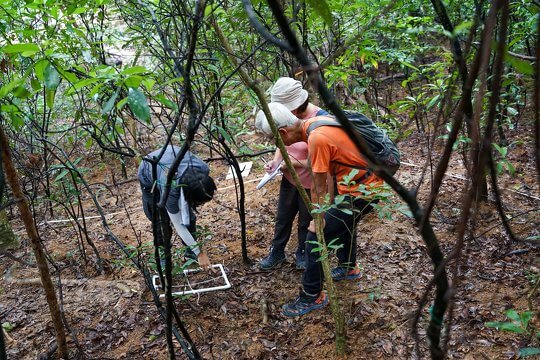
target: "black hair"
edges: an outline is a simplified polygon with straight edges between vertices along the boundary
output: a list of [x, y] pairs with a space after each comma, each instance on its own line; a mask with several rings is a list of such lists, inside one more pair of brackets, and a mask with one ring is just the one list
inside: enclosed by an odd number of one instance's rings
[[309, 104], [309, 96], [308, 96], [303, 104], [301, 105], [296, 109], [294, 110], [298, 113], [296, 114], [301, 114], [306, 111], [307, 108]]
[[189, 185], [184, 190], [184, 196], [189, 205], [194, 209], [198, 206], [211, 200], [212, 200], [214, 193], [217, 188], [212, 177], [207, 174], [196, 171], [191, 171], [188, 169], [182, 177], [182, 182]]

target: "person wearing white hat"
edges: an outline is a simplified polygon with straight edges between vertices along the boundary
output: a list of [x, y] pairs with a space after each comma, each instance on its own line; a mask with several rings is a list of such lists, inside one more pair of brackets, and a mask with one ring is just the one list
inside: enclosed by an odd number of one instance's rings
[[[358, 280], [362, 274], [357, 263], [357, 250], [356, 227], [363, 217], [374, 209], [374, 205], [378, 202], [376, 196], [384, 181], [367, 168], [368, 164], [364, 156], [356, 147], [343, 128], [327, 124], [316, 126], [319, 121], [333, 121], [331, 116], [318, 116], [306, 120], [302, 120], [293, 115], [285, 106], [278, 103], [269, 103], [269, 109], [283, 143], [289, 145], [302, 141], [308, 142], [308, 154], [312, 176], [311, 200], [315, 207], [322, 209], [327, 200], [332, 198], [331, 190], [332, 178], [336, 179], [340, 201], [324, 211], [322, 224], [325, 240], [334, 244], [339, 265], [330, 270], [333, 281]], [[283, 315], [291, 317], [303, 315], [326, 306], [328, 299], [323, 289], [323, 273], [320, 259], [321, 253], [317, 239], [314, 221], [308, 226], [308, 233], [305, 243], [305, 254], [306, 268], [303, 274], [301, 291], [296, 299], [283, 305]], [[267, 135], [274, 136], [269, 128], [266, 116], [261, 109], [256, 116], [256, 128]]]
[[[308, 227], [312, 218], [300, 195], [288, 170], [283, 168], [283, 176], [280, 188], [275, 226], [270, 253], [260, 261], [259, 266], [261, 270], [271, 270], [281, 265], [285, 260], [285, 249], [290, 237], [294, 220], [298, 213], [298, 244], [295, 256], [296, 269], [305, 269], [305, 242], [308, 232]], [[271, 89], [271, 101], [283, 105], [299, 118], [305, 119], [321, 115], [328, 115], [326, 111], [309, 102], [308, 92], [303, 88], [301, 82], [288, 77], [280, 77]], [[311, 178], [307, 163], [308, 151], [306, 142], [298, 142], [286, 147], [288, 153], [304, 188], [309, 192], [311, 185]], [[271, 174], [282, 162], [283, 158], [281, 152], [277, 149], [273, 159], [264, 165], [265, 170]]]
[[280, 77], [275, 83], [271, 90], [271, 102], [276, 102], [283, 105], [297, 117], [301, 119], [307, 119], [315, 116], [326, 115], [329, 113], [309, 102], [309, 94], [303, 87], [300, 81], [287, 77]]

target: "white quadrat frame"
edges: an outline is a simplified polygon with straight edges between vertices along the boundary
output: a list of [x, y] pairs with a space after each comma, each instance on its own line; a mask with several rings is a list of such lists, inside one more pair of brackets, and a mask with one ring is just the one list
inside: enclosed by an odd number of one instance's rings
[[[224, 279], [225, 284], [217, 286], [199, 289], [193, 289], [177, 292], [170, 293], [174, 296], [179, 296], [191, 294], [195, 294], [214, 291], [222, 290], [230, 288], [231, 286], [223, 266], [222, 264], [212, 264], [211, 268], [219, 268], [221, 273], [220, 277]], [[202, 271], [201, 267], [194, 269], [185, 269], [183, 272], [186, 277], [187, 281], [186, 286], [192, 287], [189, 281], [188, 274]], [[157, 282], [159, 279], [159, 275], [154, 275], [152, 278], [152, 284], [155, 290], [157, 291], [161, 289], [161, 287]], [[164, 298], [166, 294], [160, 294], [160, 298]]]

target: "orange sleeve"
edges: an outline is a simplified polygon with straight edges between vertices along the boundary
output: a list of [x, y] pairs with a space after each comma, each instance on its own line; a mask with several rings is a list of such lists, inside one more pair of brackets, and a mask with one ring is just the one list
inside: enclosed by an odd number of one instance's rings
[[330, 168], [331, 150], [329, 145], [325, 140], [324, 142], [324, 137], [317, 133], [312, 133], [308, 140], [308, 146], [309, 156], [311, 163], [311, 168], [313, 173], [325, 173], [329, 172]]

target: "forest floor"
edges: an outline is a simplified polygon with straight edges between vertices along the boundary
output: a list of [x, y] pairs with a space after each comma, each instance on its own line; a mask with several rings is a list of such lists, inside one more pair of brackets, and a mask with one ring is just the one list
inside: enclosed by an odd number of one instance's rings
[[[241, 253], [241, 231], [233, 180], [226, 180], [227, 166], [220, 162], [211, 162], [212, 173], [218, 186], [215, 200], [201, 207], [198, 216], [198, 224], [206, 227], [212, 238], [205, 246], [213, 262], [223, 264], [232, 285], [228, 290], [207, 293], [176, 301], [176, 305], [199, 352], [207, 359], [331, 359], [334, 351], [334, 323], [329, 307], [295, 319], [286, 318], [281, 313], [282, 304], [298, 295], [302, 273], [294, 268], [295, 234], [290, 240], [287, 251], [289, 263], [271, 272], [258, 271], [257, 261], [267, 254], [272, 235], [280, 180], [274, 180], [261, 190], [254, 189], [263, 174], [262, 162], [258, 157], [246, 181], [246, 209], [248, 253], [253, 265], [244, 265]], [[358, 259], [364, 275], [359, 281], [336, 283], [345, 315], [350, 359], [404, 359], [429, 357], [425, 336], [430, 302], [421, 312], [418, 328], [420, 347], [416, 348], [410, 324], [434, 272], [425, 247], [413, 220], [400, 212], [392, 212], [389, 219], [372, 213], [361, 222], [358, 232]], [[89, 218], [85, 224], [107, 265], [105, 274], [98, 274], [91, 260], [86, 266], [77, 247], [77, 232], [66, 222], [38, 221], [43, 242], [61, 271], [63, 286], [63, 308], [68, 321], [88, 359], [166, 359], [167, 355], [164, 327], [141, 275], [106, 234], [99, 218]], [[506, 321], [504, 311], [512, 308], [521, 313], [531, 307], [538, 310], [538, 295], [527, 302], [532, 283], [539, 275], [538, 250], [524, 242], [512, 243], [505, 233], [492, 201], [479, 207], [475, 238], [467, 238], [458, 265], [459, 276], [451, 279], [457, 285], [448, 355], [449, 359], [516, 359], [519, 348], [539, 345], [530, 335], [503, 332], [484, 326], [489, 321]], [[37, 268], [17, 264], [3, 256], [0, 260], [0, 320], [8, 325], [7, 353], [9, 359], [34, 359], [54, 342], [54, 334], [43, 290], [39, 287]], [[126, 244], [137, 246], [137, 236], [145, 243], [151, 243], [151, 227], [141, 208], [139, 184], [130, 180], [117, 187], [110, 186], [113, 196], [102, 184], [112, 184], [111, 170], [119, 182], [119, 168], [108, 165], [104, 167], [96, 166], [88, 181], [94, 185], [112, 231]], [[511, 160], [521, 176], [502, 181], [504, 205], [515, 233], [523, 237], [539, 235], [539, 193], [534, 174], [532, 146], [525, 144], [514, 147]], [[446, 255], [455, 245], [463, 190], [465, 186], [463, 165], [454, 158], [444, 183], [431, 221]], [[427, 155], [420, 140], [413, 136], [400, 144], [404, 163], [396, 176], [407, 188], [414, 188], [420, 180]], [[16, 223], [15, 229], [24, 245], [15, 254], [32, 262], [22, 226]], [[419, 199], [425, 204], [429, 187], [424, 182], [419, 191]], [[130, 164], [128, 177], [135, 177], [135, 164]], [[96, 216], [89, 201], [86, 216]], [[94, 259], [91, 249], [86, 245], [87, 258]], [[536, 317], [532, 323], [538, 328], [540, 324]]]

